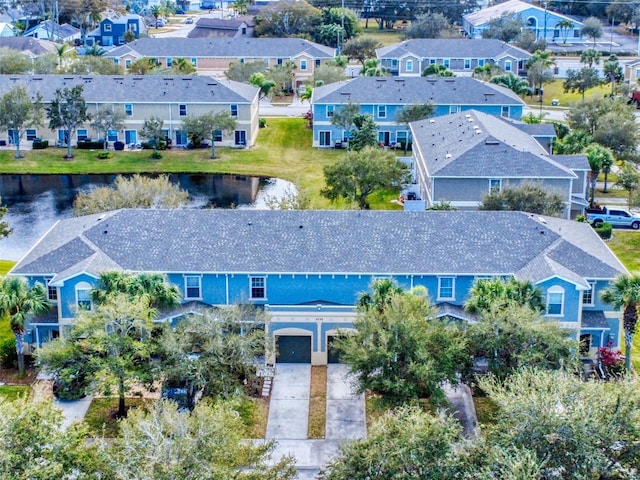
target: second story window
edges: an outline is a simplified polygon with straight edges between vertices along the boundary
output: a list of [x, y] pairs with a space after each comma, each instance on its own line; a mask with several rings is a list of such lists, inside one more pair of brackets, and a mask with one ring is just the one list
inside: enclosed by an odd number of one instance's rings
[[564, 290], [560, 287], [551, 287], [547, 292], [546, 305], [546, 309], [547, 315], [552, 316], [563, 316]]
[[300, 70], [304, 71], [307, 70], [307, 60], [301, 60], [300, 63]]
[[251, 289], [250, 288], [251, 299], [266, 299], [266, 277], [251, 277], [250, 281], [250, 285]]
[[185, 278], [185, 299], [201, 299], [201, 277], [196, 275], [186, 275]]
[[238, 105], [236, 104], [231, 104], [230, 107], [230, 115], [233, 117], [237, 117], [238, 115]]
[[185, 104], [180, 104], [179, 107], [179, 115], [182, 116], [186, 116], [187, 114], [187, 105]]
[[52, 301], [56, 301], [58, 297], [57, 290], [57, 288], [52, 286], [49, 284], [52, 279], [52, 277], [50, 277], [45, 280], [47, 288], [47, 294], [48, 300]]
[[112, 30], [112, 25], [109, 23], [105, 23], [104, 26], [104, 31], [107, 32], [111, 32]]
[[377, 111], [378, 117], [379, 118], [386, 118], [387, 114], [387, 112], [386, 105], [378, 105]]
[[455, 284], [454, 277], [438, 277], [438, 299], [454, 299], [454, 288]]
[[414, 64], [413, 65], [413, 60], [407, 60], [406, 65], [406, 71], [408, 72], [412, 72]]
[[590, 288], [589, 290], [584, 290], [582, 293], [582, 303], [585, 305], [594, 305], [594, 298], [595, 282], [591, 281], [589, 282]]
[[124, 108], [126, 117], [127, 116], [132, 116], [133, 114], [133, 105], [131, 104], [125, 104]]
[[334, 110], [335, 106], [333, 105], [327, 105], [327, 109], [326, 113], [327, 117], [333, 117], [334, 115]]

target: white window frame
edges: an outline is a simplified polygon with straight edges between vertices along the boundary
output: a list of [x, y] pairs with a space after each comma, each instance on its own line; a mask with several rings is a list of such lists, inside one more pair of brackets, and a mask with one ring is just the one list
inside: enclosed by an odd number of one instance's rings
[[510, 118], [510, 107], [508, 106], [502, 106], [501, 109], [501, 116], [504, 118]]
[[133, 104], [125, 104], [124, 106], [125, 116], [133, 116]]
[[495, 193], [493, 192], [500, 193], [502, 190], [502, 179], [498, 178], [492, 178], [490, 179], [489, 180], [489, 193]]
[[33, 128], [29, 128], [25, 130], [26, 141], [32, 141], [36, 139], [37, 137], [37, 129]]
[[238, 105], [236, 104], [231, 104], [230, 107], [230, 113], [231, 117], [238, 117]]
[[104, 31], [107, 32], [112, 32], [112, 25], [109, 23], [105, 23], [104, 26]]
[[58, 298], [58, 292], [56, 287], [53, 287], [49, 285], [49, 283], [52, 279], [54, 277], [47, 277], [43, 280], [45, 280], [45, 287], [47, 290], [47, 299], [51, 302], [57, 302]]
[[[184, 275], [184, 296], [185, 300], [197, 300], [202, 299], [202, 275]], [[189, 295], [189, 289], [193, 289], [198, 288], [198, 296], [193, 296]], [[189, 280], [194, 280], [194, 278], [197, 282], [197, 287], [193, 285], [189, 285]]]
[[326, 117], [329, 118], [333, 117], [335, 112], [335, 105], [327, 105], [326, 108]]
[[[92, 287], [89, 283], [85, 282], [80, 282], [75, 285], [75, 304], [77, 310], [92, 310], [93, 306], [89, 292], [91, 291]], [[88, 302], [88, 309], [87, 306], [81, 306], [80, 302], [83, 302], [84, 305]], [[82, 298], [80, 293], [82, 292]], [[86, 293], [86, 299], [85, 296], [85, 291]]]
[[193, 67], [197, 68], [198, 64], [198, 61], [196, 57], [192, 57], [191, 59], [191, 63]]
[[88, 129], [86, 129], [82, 128], [84, 129], [77, 129], [76, 132], [76, 140], [79, 141], [83, 140], [89, 137], [88, 133]]
[[449, 109], [449, 113], [452, 114], [460, 112], [460, 106], [458, 105], [450, 105]]
[[[249, 279], [249, 294], [251, 300], [260, 300], [262, 301], [267, 299], [267, 280], [266, 276], [251, 276]], [[254, 289], [259, 290], [257, 289], [262, 289], [264, 295], [260, 297], [258, 296], [254, 296]], [[254, 285], [254, 281], [260, 281], [261, 280], [263, 285]]]
[[409, 72], [413, 72], [413, 60], [407, 60], [406, 63], [406, 71]]
[[485, 63], [485, 60], [483, 59], [478, 59], [478, 66], [480, 67], [484, 67]]
[[471, 59], [465, 59], [463, 60], [464, 64], [463, 63], [464, 67], [465, 70], [469, 70], [471, 67]]
[[446, 58], [447, 59], [443, 59], [443, 64], [446, 68], [450, 68], [450, 59]]
[[387, 118], [387, 106], [385, 105], [378, 105], [377, 108], [377, 117], [380, 118]]
[[166, 60], [166, 64], [168, 68], [171, 68], [172, 66], [173, 61], [172, 57], [167, 57]]
[[[582, 303], [583, 305], [594, 306], [595, 304], [595, 288], [596, 282], [594, 281], [588, 281], [588, 282], [591, 287], [589, 290], [584, 290], [582, 293]], [[589, 296], [586, 298], [584, 297]], [[584, 301], [587, 300], [589, 301]]]
[[185, 104], [179, 104], [179, 116], [184, 117], [182, 116], [187, 116], [187, 105]]
[[304, 59], [300, 61], [300, 70], [302, 71], [306, 71], [307, 69], [307, 60], [304, 60]]
[[506, 60], [504, 63], [505, 67], [505, 71], [507, 72], [511, 72], [512, 70], [512, 62], [510, 60]]
[[[560, 317], [564, 315], [565, 291], [562, 287], [557, 286], [553, 286], [547, 290], [546, 301], [546, 316], [553, 317]], [[560, 294], [560, 303], [559, 301], [560, 309], [560, 313], [549, 313], [549, 305], [558, 305], [558, 302], [550, 303], [551, 296], [555, 296]]]
[[[437, 300], [455, 300], [455, 277], [451, 276], [442, 276], [438, 278], [438, 289], [437, 291], [438, 295]], [[443, 288], [450, 288], [443, 286], [443, 280], [451, 280], [451, 296], [443, 296], [442, 293]]]

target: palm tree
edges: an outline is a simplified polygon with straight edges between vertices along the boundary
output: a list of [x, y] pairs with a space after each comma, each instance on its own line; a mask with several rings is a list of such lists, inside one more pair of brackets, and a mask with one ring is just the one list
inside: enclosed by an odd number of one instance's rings
[[304, 90], [299, 95], [300, 101], [302, 102], [306, 100], [310, 102], [310, 100], [312, 97], [313, 92], [313, 88], [309, 86], [306, 86]]
[[427, 77], [427, 76], [446, 77], [453, 77], [456, 75], [445, 66], [441, 64], [431, 64], [422, 72], [422, 76]]
[[366, 292], [361, 292], [358, 296], [356, 305], [359, 310], [366, 311], [374, 309], [381, 313], [385, 310], [393, 296], [404, 293], [402, 288], [401, 288], [390, 278], [378, 279], [373, 282], [371, 289], [372, 289], [372, 293]]
[[566, 44], [568, 39], [569, 33], [574, 27], [574, 23], [568, 19], [564, 19], [557, 22], [556, 26], [560, 31], [563, 40], [563, 44]]
[[638, 319], [638, 309], [640, 306], [640, 276], [620, 275], [613, 283], [610, 287], [601, 293], [601, 297], [602, 301], [607, 303], [618, 309], [623, 309], [623, 322], [625, 341], [625, 364], [627, 372], [631, 372], [631, 349], [633, 336], [635, 332]]
[[511, 306], [527, 306], [536, 312], [540, 312], [544, 310], [544, 305], [541, 291], [529, 281], [522, 281], [511, 278], [506, 280], [499, 278], [493, 278], [491, 279], [478, 279], [474, 284], [464, 305], [465, 310], [471, 313], [480, 313], [494, 309], [502, 309]]
[[518, 95], [523, 95], [529, 93], [529, 83], [525, 79], [517, 77], [513, 73], [509, 73], [496, 76], [490, 79], [490, 83], [502, 86], [511, 90]]
[[149, 308], [156, 310], [161, 310], [179, 305], [182, 297], [179, 289], [174, 285], [168, 283], [163, 275], [154, 273], [149, 273], [133, 274], [115, 271], [103, 272], [100, 276], [96, 288], [92, 289], [90, 293], [92, 301], [99, 305], [106, 303], [113, 295], [120, 293], [128, 294], [131, 299], [137, 299], [145, 296], [148, 298]]
[[4, 277], [0, 282], [0, 319], [8, 318], [16, 340], [16, 351], [18, 358], [18, 367], [20, 376], [24, 376], [25, 371], [24, 362], [24, 339], [25, 325], [27, 318], [30, 314], [40, 314], [46, 312], [49, 308], [46, 288], [41, 283], [37, 283], [30, 288], [27, 280], [21, 277]]
[[155, 5], [151, 7], [150, 12], [153, 17], [154, 17], [155, 21], [155, 27], [157, 30], [158, 26], [158, 19], [161, 14], [162, 10], [160, 6], [156, 5]]
[[613, 157], [611, 151], [605, 147], [595, 143], [593, 143], [587, 147], [585, 152], [591, 169], [590, 176], [590, 206], [593, 207], [595, 200], [595, 190], [598, 176], [603, 167], [609, 164], [609, 169], [613, 162]]

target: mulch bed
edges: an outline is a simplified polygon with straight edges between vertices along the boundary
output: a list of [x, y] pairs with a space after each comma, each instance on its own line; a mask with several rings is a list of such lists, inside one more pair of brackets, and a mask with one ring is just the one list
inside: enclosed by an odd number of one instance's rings
[[19, 377], [17, 369], [8, 369], [0, 367], [0, 382], [9, 385], [30, 385], [34, 383], [38, 372], [35, 368], [27, 368], [24, 377]]

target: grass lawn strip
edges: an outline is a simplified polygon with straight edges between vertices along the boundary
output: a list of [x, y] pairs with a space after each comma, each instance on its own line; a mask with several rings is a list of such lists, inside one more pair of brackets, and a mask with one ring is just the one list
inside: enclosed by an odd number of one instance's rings
[[11, 401], [16, 399], [24, 395], [29, 396], [30, 392], [30, 386], [24, 385], [0, 385], [0, 401], [4, 400]]
[[[83, 422], [88, 426], [90, 437], [99, 437], [112, 438], [118, 436], [119, 430], [118, 421], [114, 415], [118, 408], [118, 397], [102, 397], [93, 399], [85, 417]], [[132, 398], [126, 398], [126, 405], [128, 409], [144, 407], [147, 403], [155, 400], [134, 397]]]
[[311, 373], [310, 396], [308, 426], [308, 438], [313, 439], [324, 439], [326, 431], [326, 408], [327, 386], [327, 366], [311, 366]]
[[249, 399], [255, 404], [255, 414], [253, 415], [254, 423], [250, 428], [250, 438], [264, 439], [266, 435], [267, 423], [269, 411], [269, 402], [268, 398], [262, 397]]

